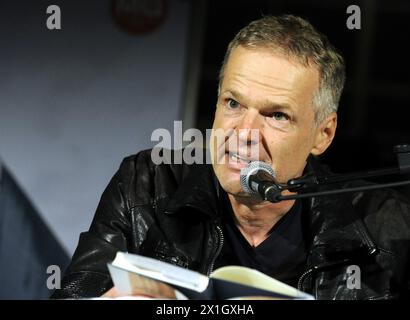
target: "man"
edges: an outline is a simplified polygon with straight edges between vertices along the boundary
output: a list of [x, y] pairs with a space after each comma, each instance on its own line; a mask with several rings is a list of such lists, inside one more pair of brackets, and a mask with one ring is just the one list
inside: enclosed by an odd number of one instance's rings
[[[81, 235], [79, 244], [64, 278], [61, 290], [57, 290], [54, 298], [116, 295], [105, 264], [112, 261], [117, 251], [127, 251], [152, 257], [207, 274], [223, 265], [238, 264], [257, 269], [271, 276], [312, 294], [318, 299], [385, 299], [407, 295], [409, 287], [409, 274], [410, 206], [393, 191], [382, 191], [315, 198], [304, 201], [267, 202], [243, 192], [239, 181], [240, 171], [255, 157], [250, 155], [257, 146], [257, 159], [271, 165], [279, 182], [284, 182], [308, 172], [319, 174], [328, 173], [315, 158], [326, 150], [334, 138], [337, 122], [337, 109], [344, 82], [344, 61], [328, 41], [304, 19], [288, 15], [276, 17], [265, 17], [250, 24], [239, 32], [229, 45], [221, 71], [218, 99], [213, 127], [230, 133], [225, 139], [212, 143], [213, 166], [202, 164], [154, 164], [148, 150], [126, 158], [104, 192], [89, 231]], [[348, 285], [350, 269], [360, 267], [360, 275], [353, 287]], [[257, 130], [258, 136], [235, 134], [241, 131]]]

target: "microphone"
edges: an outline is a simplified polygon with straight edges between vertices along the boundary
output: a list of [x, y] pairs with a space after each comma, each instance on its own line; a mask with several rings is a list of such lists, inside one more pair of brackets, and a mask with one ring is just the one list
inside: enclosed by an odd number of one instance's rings
[[[406, 179], [402, 181], [378, 184], [367, 184], [356, 186], [344, 186], [339, 183], [346, 182], [360, 181], [364, 179], [390, 175], [400, 175], [410, 173], [410, 144], [404, 144], [395, 146], [399, 167], [387, 168], [362, 172], [343, 174], [332, 174], [325, 176], [317, 176], [313, 173], [308, 173], [301, 177], [297, 178], [291, 179], [285, 184], [279, 184], [276, 180], [276, 175], [273, 169], [267, 163], [260, 161], [251, 161], [247, 167], [242, 169], [240, 175], [240, 181], [242, 189], [249, 194], [259, 196], [263, 199], [275, 203], [286, 200], [291, 200], [341, 194], [346, 193], [370, 191], [380, 189], [398, 187], [406, 185], [410, 185], [410, 179]], [[297, 192], [296, 194], [282, 195], [283, 190], [288, 190], [292, 192]], [[328, 187], [332, 185], [336, 185], [336, 187], [319, 190], [319, 187]]]
[[258, 195], [264, 200], [270, 201], [275, 203], [280, 201], [281, 192], [283, 189], [280, 184], [277, 183], [275, 179], [276, 175], [274, 171], [267, 163], [260, 161], [253, 161], [245, 168], [241, 169], [240, 177], [240, 181], [242, 189], [247, 193], [253, 195]]

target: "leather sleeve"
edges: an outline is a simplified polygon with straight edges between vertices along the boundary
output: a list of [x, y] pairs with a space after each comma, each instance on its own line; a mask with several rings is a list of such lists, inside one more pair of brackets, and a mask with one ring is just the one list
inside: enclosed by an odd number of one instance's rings
[[91, 225], [89, 231], [85, 232], [80, 235], [79, 243], [73, 256], [71, 263], [67, 269], [61, 285], [61, 289], [56, 289], [51, 298], [56, 299], [91, 297], [97, 297], [101, 295], [113, 286], [107, 267], [107, 263], [113, 260], [117, 251], [127, 251], [127, 240], [128, 236], [131, 232], [131, 228], [129, 215], [129, 208], [124, 191], [124, 173], [130, 174], [130, 165], [135, 162], [123, 160], [120, 168], [111, 180], [103, 193]]
[[365, 212], [371, 213], [364, 220], [372, 236], [376, 241], [378, 247], [381, 252], [379, 261], [380, 265], [387, 266], [393, 274], [394, 284], [395, 288], [398, 292], [400, 297], [410, 298], [410, 204], [409, 199], [402, 194], [393, 190], [383, 191], [377, 191], [372, 194], [372, 200], [368, 202], [368, 207]]

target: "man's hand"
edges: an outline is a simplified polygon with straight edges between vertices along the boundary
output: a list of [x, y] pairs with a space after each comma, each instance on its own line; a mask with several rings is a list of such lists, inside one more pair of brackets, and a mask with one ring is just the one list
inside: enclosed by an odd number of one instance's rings
[[133, 282], [133, 292], [129, 294], [120, 294], [114, 286], [101, 296], [103, 298], [109, 298], [113, 299], [122, 297], [127, 296], [132, 296], [136, 297], [156, 299], [156, 298], [165, 299], [176, 299], [176, 293], [174, 289], [170, 286], [164, 283], [152, 279], [148, 279], [143, 277], [138, 277], [140, 281]]
[[151, 295], [141, 293], [135, 294], [129, 294], [123, 295], [125, 294], [120, 294], [116, 288], [114, 286], [101, 296], [103, 298], [113, 299], [117, 299], [122, 297], [126, 297], [145, 298], [143, 299], [149, 298], [154, 299], [160, 297], [156, 297]]
[[120, 295], [116, 289], [117, 288], [113, 287], [110, 289], [100, 297], [109, 298], [115, 298], [120, 297]]

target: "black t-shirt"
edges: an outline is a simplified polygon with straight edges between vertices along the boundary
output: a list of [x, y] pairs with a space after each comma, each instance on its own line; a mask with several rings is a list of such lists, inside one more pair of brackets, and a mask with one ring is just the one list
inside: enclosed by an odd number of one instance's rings
[[214, 269], [228, 265], [240, 265], [258, 270], [272, 277], [295, 287], [299, 276], [304, 272], [307, 253], [306, 244], [304, 233], [303, 212], [302, 208], [303, 204], [302, 200], [297, 200], [291, 210], [287, 213], [274, 225], [268, 238], [255, 247], [251, 246], [241, 233], [234, 221], [234, 214], [226, 192], [221, 191], [222, 226], [224, 235], [224, 242], [220, 255], [216, 258]]

